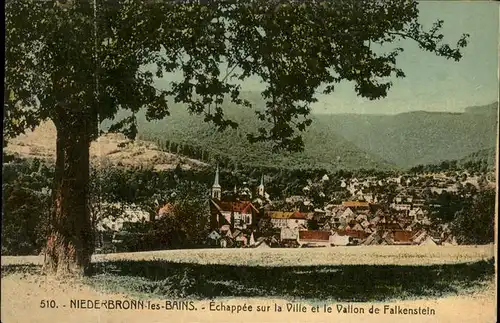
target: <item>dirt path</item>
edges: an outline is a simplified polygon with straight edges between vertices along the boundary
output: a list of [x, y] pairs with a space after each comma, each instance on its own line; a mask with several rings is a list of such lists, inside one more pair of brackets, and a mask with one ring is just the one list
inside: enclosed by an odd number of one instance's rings
[[[5, 323], [26, 322], [86, 322], [112, 323], [125, 322], [247, 322], [388, 322], [440, 322], [464, 322], [485, 323], [495, 322], [496, 307], [494, 282], [490, 283], [487, 289], [472, 295], [453, 296], [446, 298], [385, 303], [392, 306], [430, 308], [435, 310], [436, 315], [409, 315], [369, 314], [368, 309], [373, 304], [361, 303], [350, 303], [366, 310], [364, 314], [339, 314], [336, 309], [337, 305], [331, 304], [333, 313], [323, 313], [324, 304], [320, 304], [320, 313], [311, 313], [311, 304], [305, 304], [308, 313], [287, 313], [286, 306], [287, 301], [263, 299], [215, 300], [218, 305], [221, 301], [228, 305], [245, 304], [253, 306], [253, 312], [232, 313], [209, 311], [210, 301], [195, 302], [198, 311], [171, 311], [163, 309], [159, 310], [112, 310], [70, 309], [70, 299], [97, 300], [111, 299], [118, 300], [132, 299], [124, 295], [101, 294], [79, 283], [71, 282], [60, 282], [46, 277], [18, 274], [12, 274], [1, 279], [1, 321]], [[40, 308], [40, 302], [54, 300], [58, 308], [51, 309]], [[256, 305], [271, 305], [269, 313], [256, 312]], [[274, 303], [283, 306], [283, 312], [274, 312]], [[154, 303], [165, 304], [165, 300], [150, 300]], [[383, 311], [384, 303], [374, 304]]]

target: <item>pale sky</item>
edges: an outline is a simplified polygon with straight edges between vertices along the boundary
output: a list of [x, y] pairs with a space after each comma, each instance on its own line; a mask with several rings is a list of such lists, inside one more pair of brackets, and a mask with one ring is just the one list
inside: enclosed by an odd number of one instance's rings
[[[318, 96], [319, 102], [313, 105], [313, 113], [351, 113], [394, 114], [417, 110], [459, 112], [463, 111], [465, 107], [488, 104], [498, 100], [498, 51], [499, 29], [499, 4], [494, 2], [430, 1], [421, 1], [420, 6], [420, 22], [428, 27], [438, 19], [444, 20], [443, 31], [444, 41], [453, 46], [463, 33], [470, 33], [469, 44], [463, 51], [463, 57], [458, 63], [421, 50], [411, 41], [390, 45], [394, 47], [401, 46], [406, 50], [399, 56], [397, 64], [402, 68], [406, 75], [405, 79], [395, 79], [387, 97], [373, 101], [357, 97], [352, 84], [347, 82], [336, 85], [335, 92], [329, 95]], [[262, 91], [262, 85], [254, 78], [243, 83], [242, 91]]]
[[498, 70], [499, 8], [498, 3], [491, 2], [431, 1], [420, 2], [421, 21], [424, 25], [431, 24], [438, 19], [444, 20], [443, 31], [446, 41], [454, 45], [463, 33], [470, 34], [469, 44], [463, 51], [463, 59], [457, 62], [422, 51], [412, 42], [401, 44], [406, 49], [399, 57], [398, 64], [405, 72], [407, 78], [395, 80], [386, 98], [375, 101], [371, 101], [357, 97], [351, 84], [343, 83], [334, 94], [323, 98], [314, 108], [314, 112], [331, 113], [359, 113], [392, 114], [418, 110], [459, 112], [468, 106], [483, 105], [498, 101]]

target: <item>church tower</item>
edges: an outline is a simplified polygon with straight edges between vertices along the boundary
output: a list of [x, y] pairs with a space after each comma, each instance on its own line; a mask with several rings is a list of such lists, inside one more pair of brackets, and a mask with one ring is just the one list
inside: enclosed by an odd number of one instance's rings
[[264, 187], [264, 175], [262, 175], [261, 178], [261, 180], [260, 184], [257, 189], [258, 196], [264, 197], [265, 192]]
[[214, 183], [212, 187], [211, 194], [212, 199], [220, 200], [221, 198], [221, 187], [219, 183], [219, 169], [218, 165], [217, 165]]

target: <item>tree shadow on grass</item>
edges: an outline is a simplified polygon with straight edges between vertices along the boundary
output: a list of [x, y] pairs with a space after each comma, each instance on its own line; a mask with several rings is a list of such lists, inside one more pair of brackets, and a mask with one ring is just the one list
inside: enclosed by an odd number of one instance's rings
[[19, 273], [32, 275], [36, 275], [41, 274], [41, 269], [43, 268], [39, 265], [33, 264], [16, 264], [14, 265], [5, 265], [1, 266], [1, 277], [4, 277], [13, 274], [19, 274]]
[[471, 291], [494, 277], [494, 260], [460, 264], [417, 266], [358, 265], [328, 266], [257, 267], [243, 266], [186, 264], [163, 261], [117, 261], [96, 263], [94, 275], [87, 282], [93, 286], [119, 292], [142, 293], [157, 297], [179, 297], [205, 299], [220, 297], [276, 297], [292, 299], [311, 299], [364, 302], [427, 297], [438, 297]]

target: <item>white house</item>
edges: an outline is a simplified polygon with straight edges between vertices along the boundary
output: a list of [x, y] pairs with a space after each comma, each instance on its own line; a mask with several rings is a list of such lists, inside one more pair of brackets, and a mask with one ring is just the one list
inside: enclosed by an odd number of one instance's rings
[[431, 246], [436, 246], [437, 244], [431, 236], [427, 235], [424, 239], [420, 244], [420, 245]]
[[[102, 232], [107, 231], [120, 231], [125, 223], [130, 223], [145, 222], [150, 220], [150, 214], [144, 211], [134, 204], [128, 205], [123, 205], [119, 203], [101, 203], [101, 209], [96, 213], [97, 222], [96, 226], [98, 231]], [[104, 216], [109, 213], [116, 213], [117, 216]]]
[[253, 232], [252, 232], [249, 239], [249, 246], [255, 246], [256, 242]]
[[210, 206], [212, 217], [212, 228], [216, 229], [226, 224], [231, 224], [235, 228], [242, 229], [246, 229], [249, 225], [253, 224], [254, 215], [256, 215], [259, 211], [252, 203], [243, 201], [229, 202], [223, 202], [212, 199]]
[[351, 230], [356, 231], [364, 231], [364, 228], [358, 223], [356, 223], [351, 229]]
[[345, 224], [355, 219], [356, 215], [350, 208], [346, 208], [338, 217], [341, 223]]
[[329, 240], [330, 244], [334, 245], [335, 246], [346, 246], [349, 244], [350, 240], [349, 236], [347, 235], [341, 235], [337, 232], [335, 232], [330, 236]]
[[403, 203], [393, 203], [389, 206], [393, 209], [399, 211], [407, 211], [411, 210], [411, 204]]
[[411, 210], [410, 210], [408, 214], [409, 218], [410, 217], [416, 222], [423, 219], [425, 215], [424, 211], [420, 208], [415, 208]]
[[368, 219], [366, 214], [359, 214], [355, 219], [358, 223], [362, 223], [363, 222], [368, 220], [366, 219]]
[[215, 230], [213, 230], [208, 236], [209, 239], [211, 240], [218, 241], [221, 237], [221, 235]]
[[265, 213], [271, 220], [272, 225], [277, 228], [284, 228], [297, 229], [303, 226], [307, 226], [307, 214], [296, 211], [285, 212], [281, 211], [269, 211]]
[[262, 248], [266, 249], [271, 247], [270, 246], [266, 241], [264, 237], [261, 237], [257, 239], [255, 246], [255, 248]]
[[437, 244], [432, 237], [426, 230], [422, 230], [418, 232], [410, 239], [414, 242], [413, 243], [420, 245], [437, 245]]

